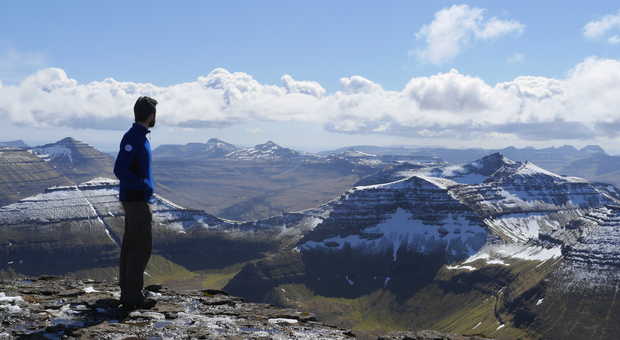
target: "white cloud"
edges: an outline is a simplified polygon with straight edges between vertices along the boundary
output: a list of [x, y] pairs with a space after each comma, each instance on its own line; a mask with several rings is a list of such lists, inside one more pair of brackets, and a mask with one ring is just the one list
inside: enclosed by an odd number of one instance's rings
[[475, 41], [492, 39], [513, 33], [521, 34], [526, 26], [515, 20], [502, 20], [495, 17], [485, 20], [484, 15], [487, 10], [463, 5], [454, 5], [436, 12], [433, 22], [423, 26], [416, 34], [417, 40], [424, 40], [427, 45], [423, 48], [414, 50], [409, 53], [416, 55], [422, 60], [436, 64], [440, 64], [450, 60], [457, 56], [462, 50], [470, 45]]
[[[584, 36], [588, 38], [595, 39], [604, 37], [608, 33], [612, 31], [620, 29], [620, 10], [615, 14], [607, 15], [597, 20], [589, 22], [584, 26], [583, 31]], [[609, 38], [608, 40], [611, 44], [618, 40], [618, 36], [616, 35]]]
[[340, 79], [340, 83], [342, 87], [344, 92], [349, 94], [358, 93], [371, 93], [381, 91], [383, 90], [381, 86], [363, 77], [359, 76], [354, 76], [350, 77], [344, 77]]
[[68, 76], [62, 69], [52, 68], [40, 70], [25, 78], [18, 84], [3, 84], [0, 88], [0, 120], [22, 126], [109, 129], [125, 129], [133, 117], [131, 109], [136, 98], [141, 95], [148, 95], [158, 99], [158, 123], [168, 126], [203, 128], [233, 126], [238, 123], [267, 122], [305, 122], [323, 126], [329, 131], [353, 134], [371, 133], [398, 136], [458, 139], [487, 138], [498, 135], [509, 135], [528, 140], [585, 139], [604, 136], [611, 137], [620, 135], [620, 60], [588, 58], [571, 69], [563, 79], [528, 76], [521, 76], [507, 82], [490, 84], [477, 77], [464, 74], [456, 70], [425, 77], [413, 77], [401, 90], [391, 91], [368, 79], [357, 75], [341, 78], [341, 90], [328, 94], [318, 82], [296, 80], [290, 75], [283, 76], [279, 85], [263, 84], [248, 74], [218, 68], [194, 81], [162, 87], [147, 83], [121, 82], [110, 78], [82, 84]]
[[620, 44], [620, 35], [614, 35], [608, 38], [608, 42], [611, 44]]
[[480, 31], [474, 32], [477, 37], [484, 39], [490, 39], [495, 38], [515, 32], [515, 33], [522, 34], [526, 26], [515, 20], [500, 20], [494, 17], [489, 20]]
[[324, 95], [326, 91], [318, 82], [310, 81], [298, 81], [294, 79], [289, 75], [285, 75], [280, 78], [289, 94], [290, 93], [299, 93], [309, 95], [315, 97], [320, 97]]

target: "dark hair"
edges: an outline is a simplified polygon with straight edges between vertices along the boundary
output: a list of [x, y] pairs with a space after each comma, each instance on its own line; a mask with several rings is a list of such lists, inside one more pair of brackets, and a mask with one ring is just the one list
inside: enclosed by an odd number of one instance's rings
[[158, 102], [154, 99], [150, 97], [146, 96], [140, 96], [137, 100], [134, 106], [134, 116], [136, 122], [143, 122], [152, 114], [156, 112], [156, 106]]

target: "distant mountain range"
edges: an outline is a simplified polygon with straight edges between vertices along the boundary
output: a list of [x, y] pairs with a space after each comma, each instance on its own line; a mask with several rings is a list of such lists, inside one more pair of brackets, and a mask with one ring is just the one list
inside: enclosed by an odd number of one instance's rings
[[215, 138], [211, 138], [205, 143], [189, 143], [185, 145], [161, 145], [154, 149], [153, 153], [156, 157], [163, 158], [189, 158], [187, 159], [196, 158], [216, 158], [223, 157], [226, 155], [239, 149], [238, 147], [234, 145]]
[[385, 163], [373, 156], [369, 158], [361, 158], [356, 155], [349, 157], [345, 155], [325, 157], [305, 153], [281, 146], [271, 141], [248, 148], [238, 147], [218, 139], [211, 139], [204, 143], [192, 143], [184, 145], [162, 145], [153, 151], [154, 176], [160, 193], [185, 206], [201, 209], [226, 218], [240, 220], [252, 220], [280, 214], [285, 211], [292, 211], [310, 208], [334, 198], [358, 180], [382, 167]]
[[24, 141], [20, 140], [14, 140], [16, 141], [12, 141], [0, 142], [0, 147], [7, 147], [20, 148], [25, 149], [29, 147]]
[[411, 155], [431, 157], [435, 157], [452, 164], [460, 164], [469, 162], [495, 152], [499, 152], [509, 158], [518, 161], [523, 161], [528, 160], [552, 171], [559, 172], [563, 167], [576, 160], [587, 158], [593, 155], [602, 154], [606, 154], [604, 150], [598, 145], [589, 145], [579, 149], [569, 145], [565, 145], [560, 147], [551, 147], [538, 149], [531, 147], [517, 148], [512, 146], [501, 149], [491, 149], [475, 148], [457, 149], [438, 147], [389, 147], [367, 146], [353, 146], [320, 153], [323, 154], [330, 154], [353, 150], [379, 155]]
[[[450, 164], [457, 166], [494, 152], [482, 149], [412, 148], [398, 147], [394, 148], [363, 146], [346, 148], [320, 154], [309, 154], [281, 146], [271, 141], [251, 147], [241, 147], [212, 137], [205, 143], [191, 143], [184, 145], [161, 145], [153, 151], [155, 176], [159, 192], [184, 205], [233, 219], [248, 220], [268, 217], [285, 211], [305, 209], [332, 199], [358, 181], [360, 185], [372, 180], [363, 178], [371, 174], [377, 178], [396, 169], [402, 171], [423, 167], [440, 167]], [[93, 177], [114, 177], [112, 173], [113, 157], [72, 138], [66, 138], [55, 143], [13, 151], [13, 156], [28, 150], [41, 158], [47, 165], [40, 162], [24, 164], [5, 158], [0, 164], [5, 170], [5, 178], [11, 172], [12, 179], [0, 183], [0, 203], [7, 204], [54, 185], [84, 182]], [[519, 161], [528, 160], [557, 173], [583, 177], [593, 181], [620, 185], [616, 164], [620, 164], [617, 156], [609, 156], [598, 146], [593, 145], [579, 149], [569, 146], [542, 149], [509, 147], [497, 152]], [[41, 178], [28, 179], [35, 171]], [[26, 144], [14, 140], [11, 145]], [[30, 159], [27, 155], [22, 154], [22, 159]]]

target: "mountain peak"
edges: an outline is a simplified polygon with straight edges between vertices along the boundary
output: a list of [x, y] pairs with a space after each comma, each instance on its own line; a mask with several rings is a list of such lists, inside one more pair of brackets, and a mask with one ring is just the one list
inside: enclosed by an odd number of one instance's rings
[[500, 152], [495, 152], [470, 163], [466, 164], [464, 167], [469, 169], [471, 171], [486, 176], [491, 176], [495, 172], [502, 167], [506, 165], [511, 165], [516, 164], [516, 162], [506, 157]]
[[586, 145], [578, 151], [585, 152], [592, 154], [598, 154], [600, 153], [605, 154], [605, 151], [598, 145]]
[[253, 147], [235, 151], [225, 156], [228, 158], [242, 160], [288, 160], [297, 159], [303, 155], [299, 152], [289, 148], [283, 147], [270, 140], [265, 143], [256, 145]]
[[62, 144], [67, 145], [81, 143], [80, 141], [72, 137], [66, 137], [60, 140], [55, 143], [51, 143], [54, 144]]
[[404, 189], [417, 187], [418, 188], [428, 188], [444, 190], [452, 186], [458, 185], [459, 183], [447, 178], [436, 177], [419, 174], [415, 174], [406, 178], [400, 179], [392, 182], [372, 185], [355, 187], [353, 190], [358, 191], [358, 190], [381, 189]]
[[229, 144], [231, 143], [228, 143], [220, 139], [216, 138], [210, 138], [207, 142], [207, 144], [214, 144], [218, 143]]
[[265, 143], [256, 145], [258, 148], [258, 146], [267, 147], [275, 147], [282, 148], [281, 146], [270, 140], [269, 140]]
[[585, 179], [577, 177], [570, 177], [557, 174], [542, 168], [528, 160], [527, 160], [522, 162], [514, 162], [504, 165], [492, 174], [485, 182], [512, 182], [516, 184], [524, 184], [532, 180], [536, 182], [544, 181], [561, 182], [588, 182]]

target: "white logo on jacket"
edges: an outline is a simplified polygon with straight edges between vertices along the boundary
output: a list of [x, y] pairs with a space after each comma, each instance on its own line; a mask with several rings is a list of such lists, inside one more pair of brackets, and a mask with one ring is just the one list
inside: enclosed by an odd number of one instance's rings
[[133, 148], [132, 147], [130, 144], [126, 144], [124, 148], [125, 150], [125, 151], [129, 152], [132, 151]]

